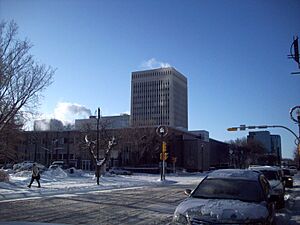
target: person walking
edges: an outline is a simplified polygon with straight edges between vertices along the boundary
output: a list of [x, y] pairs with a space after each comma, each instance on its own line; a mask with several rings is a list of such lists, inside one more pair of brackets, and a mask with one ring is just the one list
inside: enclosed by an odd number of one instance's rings
[[39, 181], [40, 179], [40, 173], [38, 168], [35, 163], [33, 163], [32, 172], [32, 177], [29, 185], [28, 186], [30, 189], [31, 187], [31, 186], [34, 180], [36, 180], [38, 184], [38, 188], [42, 187], [41, 186]]

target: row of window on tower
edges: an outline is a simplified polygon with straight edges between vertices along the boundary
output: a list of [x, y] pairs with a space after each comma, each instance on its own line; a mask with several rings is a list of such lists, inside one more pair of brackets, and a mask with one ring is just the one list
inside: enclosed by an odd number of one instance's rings
[[151, 72], [143, 73], [132, 73], [132, 78], [134, 79], [143, 78], [147, 78], [155, 76], [167, 75], [171, 75], [172, 73], [172, 71], [170, 70], [166, 70], [162, 71]]

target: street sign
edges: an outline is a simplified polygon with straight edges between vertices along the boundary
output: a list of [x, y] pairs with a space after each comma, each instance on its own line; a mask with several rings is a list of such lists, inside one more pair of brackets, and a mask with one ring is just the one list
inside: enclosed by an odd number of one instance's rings
[[246, 129], [246, 125], [240, 125], [240, 129], [241, 131]]
[[168, 128], [166, 126], [162, 126], [162, 125], [158, 127], [157, 127], [156, 131], [157, 135], [161, 137], [165, 137], [168, 133]]

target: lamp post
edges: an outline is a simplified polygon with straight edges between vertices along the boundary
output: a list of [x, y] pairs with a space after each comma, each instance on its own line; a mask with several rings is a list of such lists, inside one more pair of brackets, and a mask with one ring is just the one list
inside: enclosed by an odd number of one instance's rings
[[162, 150], [160, 154], [160, 158], [162, 161], [161, 177], [161, 181], [165, 180], [165, 160], [167, 160], [168, 156], [166, 142], [162, 139], [168, 134], [168, 130], [166, 126], [158, 126], [156, 130], [157, 135], [161, 138], [162, 144]]
[[97, 137], [96, 141], [97, 157], [96, 173], [97, 179], [97, 185], [99, 185], [100, 170], [100, 166], [98, 165], [99, 159], [99, 130], [100, 114], [100, 108], [98, 108], [97, 113]]
[[[298, 168], [300, 168], [300, 106], [297, 106], [293, 107], [290, 111], [290, 116], [292, 120], [298, 124], [299, 130], [299, 136], [296, 143], [297, 147], [298, 159]], [[295, 116], [293, 115], [294, 111], [296, 115]]]
[[204, 164], [203, 166], [204, 162], [204, 158], [203, 160], [204, 154], [204, 146], [202, 142], [201, 147], [201, 155], [202, 153], [201, 160], [201, 168], [203, 173], [204, 169]]

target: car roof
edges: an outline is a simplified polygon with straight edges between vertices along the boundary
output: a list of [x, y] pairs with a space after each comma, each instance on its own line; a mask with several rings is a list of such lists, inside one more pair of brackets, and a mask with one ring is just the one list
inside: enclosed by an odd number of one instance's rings
[[251, 170], [260, 170], [258, 171], [264, 170], [273, 171], [277, 171], [281, 169], [279, 167], [269, 166], [255, 166], [253, 167], [248, 168]]
[[257, 181], [259, 176], [261, 175], [261, 173], [257, 171], [252, 170], [240, 169], [219, 169], [221, 170], [217, 170], [210, 172], [207, 176], [207, 178], [216, 178], [231, 179], [235, 179], [250, 180]]

